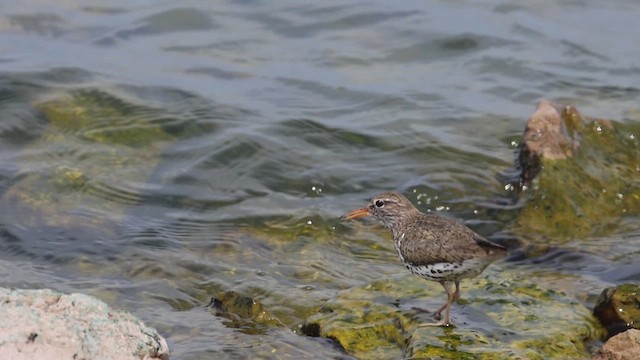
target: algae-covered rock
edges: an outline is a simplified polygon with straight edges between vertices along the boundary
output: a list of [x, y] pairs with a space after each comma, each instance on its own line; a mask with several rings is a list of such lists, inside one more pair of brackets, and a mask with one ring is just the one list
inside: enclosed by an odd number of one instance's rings
[[306, 320], [303, 330], [307, 335], [334, 339], [348, 353], [360, 358], [503, 359], [519, 358], [534, 359], [582, 359], [589, 356], [584, 342], [599, 338], [603, 331], [587, 309], [565, 294], [542, 288], [530, 280], [502, 273], [498, 276], [491, 270], [482, 277], [463, 282], [462, 299], [452, 307], [452, 320], [457, 326], [453, 328], [429, 327], [417, 327], [423, 323], [435, 321], [430, 316], [414, 308], [435, 309], [446, 300], [439, 284], [418, 279], [408, 274], [378, 281], [339, 292], [336, 297], [325, 304], [319, 313]]
[[[118, 237], [117, 220], [123, 216], [127, 206], [138, 202], [142, 196], [139, 185], [144, 183], [160, 160], [162, 151], [174, 137], [155, 122], [159, 115], [159, 110], [134, 104], [108, 92], [94, 89], [83, 89], [64, 92], [56, 92], [33, 104], [47, 122], [40, 138], [31, 142], [17, 155], [25, 160], [16, 162], [25, 166], [16, 169], [20, 179], [7, 188], [0, 199], [0, 222], [7, 225], [6, 231], [21, 241], [15, 244], [15, 251], [28, 252], [35, 256], [65, 257], [66, 253], [64, 246], [85, 246], [84, 242], [73, 242], [78, 239], [113, 239]], [[87, 252], [96, 250], [88, 245]]]
[[584, 117], [573, 107], [558, 108], [543, 100], [529, 120], [525, 132], [520, 156], [521, 176], [520, 184], [526, 191], [527, 200], [511, 230], [517, 235], [538, 241], [558, 240], [581, 237], [596, 233], [602, 233], [613, 229], [622, 216], [640, 214], [640, 124], [628, 124], [599, 119], [592, 120]]
[[258, 301], [250, 297], [245, 296], [233, 291], [227, 291], [213, 298], [210, 303], [211, 309], [215, 311], [216, 315], [223, 316], [231, 320], [230, 327], [255, 327], [255, 325], [261, 325], [271, 327], [280, 327], [284, 325], [275, 317]]
[[42, 112], [51, 125], [58, 131], [70, 132], [79, 137], [89, 141], [104, 144], [122, 145], [140, 148], [151, 146], [162, 140], [171, 140], [173, 137], [154, 121], [156, 110], [128, 102], [118, 97], [101, 90], [93, 89], [82, 89], [68, 93], [56, 94], [41, 102], [36, 103], [35, 107]]
[[601, 322], [606, 327], [614, 333], [631, 328], [640, 329], [640, 286], [633, 284], [618, 285], [620, 286], [605, 289], [601, 294], [594, 309], [594, 314]]

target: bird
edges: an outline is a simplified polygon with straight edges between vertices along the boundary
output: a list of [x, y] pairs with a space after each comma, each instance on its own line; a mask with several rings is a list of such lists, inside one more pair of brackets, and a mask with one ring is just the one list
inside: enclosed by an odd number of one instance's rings
[[[458, 221], [431, 213], [422, 213], [402, 194], [395, 192], [383, 192], [373, 197], [367, 206], [352, 211], [342, 216], [340, 220], [345, 221], [368, 216], [372, 216], [381, 222], [392, 234], [395, 248], [401, 261], [410, 272], [424, 279], [437, 282], [443, 286], [447, 296], [447, 302], [434, 312], [434, 318], [441, 321], [433, 323], [424, 323], [419, 326], [453, 326], [450, 317], [451, 304], [461, 298], [460, 281], [466, 278], [472, 278], [482, 273], [487, 266], [497, 259], [506, 256], [508, 252], [507, 248], [485, 238]], [[455, 284], [455, 290], [451, 289]]]

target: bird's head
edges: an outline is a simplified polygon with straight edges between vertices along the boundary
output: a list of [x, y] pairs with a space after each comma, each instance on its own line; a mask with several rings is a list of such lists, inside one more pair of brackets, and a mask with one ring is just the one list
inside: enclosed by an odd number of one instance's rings
[[349, 220], [367, 216], [373, 216], [382, 222], [384, 226], [393, 231], [395, 226], [403, 222], [404, 219], [418, 212], [418, 211], [408, 199], [399, 193], [391, 192], [384, 192], [373, 197], [367, 206], [350, 212], [342, 216], [340, 220]]

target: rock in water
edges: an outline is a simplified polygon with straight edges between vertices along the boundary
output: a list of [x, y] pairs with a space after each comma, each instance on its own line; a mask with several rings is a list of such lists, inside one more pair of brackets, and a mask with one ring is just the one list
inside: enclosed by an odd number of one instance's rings
[[620, 219], [640, 213], [640, 177], [637, 172], [640, 159], [640, 123], [619, 122], [603, 119], [593, 119], [582, 115], [576, 108], [569, 106], [559, 107], [542, 100], [527, 123], [518, 160], [520, 173], [518, 180], [511, 184], [515, 189], [524, 190], [521, 194], [527, 198], [515, 222], [510, 226], [509, 233], [532, 243], [558, 244], [572, 239], [609, 233], [617, 228]]
[[633, 284], [624, 284], [614, 287], [605, 289], [601, 294], [594, 309], [594, 314], [609, 331], [610, 336], [630, 328], [640, 329], [640, 286]]
[[0, 353], [3, 359], [23, 360], [30, 359], [142, 359], [148, 360], [155, 359], [169, 360], [166, 340], [160, 336], [155, 329], [149, 327], [127, 312], [114, 310], [100, 300], [84, 294], [64, 294], [49, 290], [23, 290], [0, 288]]

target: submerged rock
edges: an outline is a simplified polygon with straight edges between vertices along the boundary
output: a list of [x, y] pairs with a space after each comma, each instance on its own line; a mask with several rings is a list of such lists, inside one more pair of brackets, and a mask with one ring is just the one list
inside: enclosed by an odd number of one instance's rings
[[250, 297], [245, 296], [233, 291], [228, 291], [218, 295], [212, 299], [209, 306], [215, 311], [216, 315], [225, 317], [231, 321], [228, 325], [232, 327], [241, 328], [249, 328], [254, 329], [258, 326], [275, 327], [285, 326], [275, 317], [259, 302]]
[[21, 290], [0, 288], [0, 352], [2, 358], [15, 360], [26, 359], [156, 359], [167, 360], [169, 351], [166, 341], [154, 329], [147, 326], [129, 313], [114, 310], [100, 300], [84, 294], [63, 294], [48, 290]]
[[593, 357], [592, 360], [635, 360], [640, 359], [640, 330], [630, 329], [611, 338], [599, 349]]
[[640, 286], [633, 284], [618, 285], [620, 286], [605, 289], [601, 294], [594, 309], [594, 314], [609, 331], [612, 334], [631, 328], [640, 329]]
[[40, 137], [27, 145], [19, 152], [16, 171], [22, 175], [0, 195], [0, 222], [7, 224], [5, 231], [17, 240], [12, 246], [11, 251], [27, 254], [32, 257], [47, 256], [58, 259], [83, 247], [86, 252], [100, 251], [92, 246], [100, 239], [114, 239], [119, 237], [118, 220], [124, 217], [129, 205], [137, 203], [143, 196], [140, 185], [146, 181], [160, 161], [162, 152], [176, 138], [155, 120], [161, 116], [160, 110], [131, 103], [107, 91], [89, 88], [53, 93], [32, 104], [47, 122]]
[[498, 276], [490, 271], [482, 277], [463, 282], [463, 297], [452, 309], [452, 320], [458, 327], [451, 328], [429, 327], [417, 327], [422, 323], [435, 321], [428, 315], [414, 308], [419, 306], [434, 310], [446, 300], [440, 284], [420, 280], [409, 274], [373, 282], [363, 286], [342, 291], [324, 305], [319, 313], [308, 318], [301, 331], [310, 336], [318, 336], [333, 339], [348, 353], [359, 358], [427, 358], [450, 359], [472, 358], [495, 359], [521, 358], [534, 359], [583, 359], [589, 356], [585, 342], [599, 338], [604, 332], [588, 309], [564, 294], [542, 288], [529, 280], [512, 276], [507, 280], [504, 272]]
[[621, 217], [640, 213], [640, 123], [621, 123], [600, 119], [589, 119], [582, 116], [574, 107], [559, 108], [546, 101], [542, 101], [527, 123], [519, 159], [521, 169], [519, 187], [526, 190], [527, 200], [511, 230], [518, 236], [539, 242], [548, 242], [552, 239], [559, 240], [606, 232], [614, 229]]

